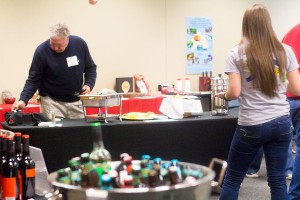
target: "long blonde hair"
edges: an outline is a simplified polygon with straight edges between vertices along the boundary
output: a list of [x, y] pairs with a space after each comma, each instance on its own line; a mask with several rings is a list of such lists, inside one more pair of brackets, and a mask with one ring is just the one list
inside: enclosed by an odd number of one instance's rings
[[[284, 47], [278, 39], [272, 27], [271, 18], [268, 11], [264, 5], [259, 4], [255, 4], [249, 7], [245, 12], [243, 18], [242, 29], [243, 37], [246, 38], [248, 44], [246, 45], [245, 50], [246, 55], [247, 59], [246, 65], [249, 69], [251, 74], [252, 79], [252, 83], [254, 87], [259, 89], [266, 95], [270, 97], [277, 96], [278, 87], [278, 83], [276, 74], [280, 73], [279, 74], [281, 80], [285, 79], [285, 74], [287, 66], [287, 58]], [[278, 72], [276, 71], [275, 64], [278, 66]]]

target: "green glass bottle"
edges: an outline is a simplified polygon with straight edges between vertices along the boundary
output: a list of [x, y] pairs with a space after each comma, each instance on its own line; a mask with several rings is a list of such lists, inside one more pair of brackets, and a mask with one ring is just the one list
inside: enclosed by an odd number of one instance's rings
[[70, 169], [71, 169], [69, 173], [70, 183], [71, 185], [75, 185], [77, 186], [81, 185], [81, 173], [80, 166], [77, 160], [70, 160], [69, 163]]
[[101, 163], [104, 171], [109, 170], [110, 166], [111, 159], [111, 155], [109, 151], [105, 149], [103, 142], [102, 133], [102, 129], [100, 121], [95, 123], [92, 123], [92, 129], [93, 145], [93, 149], [91, 153], [90, 154], [90, 160], [94, 163]]
[[141, 169], [140, 165], [138, 165], [134, 164], [136, 165], [132, 165], [132, 172], [133, 182], [133, 186], [136, 188], [140, 187], [141, 182], [140, 181], [141, 173]]
[[70, 168], [62, 168], [64, 169], [59, 169], [57, 172], [57, 181], [61, 183], [67, 184], [71, 184], [71, 183], [70, 179], [68, 175], [70, 170]]

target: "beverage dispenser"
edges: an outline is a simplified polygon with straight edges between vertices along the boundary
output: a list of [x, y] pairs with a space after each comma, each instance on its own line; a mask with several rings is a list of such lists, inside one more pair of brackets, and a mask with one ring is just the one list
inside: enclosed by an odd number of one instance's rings
[[217, 97], [214, 95], [220, 92], [226, 92], [228, 85], [228, 78], [222, 78], [220, 73], [218, 77], [211, 78], [211, 106], [212, 114], [215, 115], [224, 115], [228, 114], [228, 101], [225, 100], [219, 97]]

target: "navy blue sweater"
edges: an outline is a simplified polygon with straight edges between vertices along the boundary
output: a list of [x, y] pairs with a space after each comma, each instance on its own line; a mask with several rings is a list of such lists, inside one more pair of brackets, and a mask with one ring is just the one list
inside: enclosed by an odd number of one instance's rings
[[[88, 46], [84, 40], [77, 36], [69, 36], [69, 42], [64, 52], [60, 53], [57, 53], [50, 48], [50, 41], [49, 39], [38, 46], [34, 54], [28, 77], [23, 90], [20, 96], [20, 100], [23, 100], [27, 104], [29, 100], [38, 89], [40, 96], [48, 96], [54, 100], [66, 102], [71, 102], [79, 100], [78, 96], [74, 95], [75, 92], [79, 92], [84, 84], [89, 86], [92, 89], [95, 83], [97, 74], [96, 69], [97, 68], [89, 52]], [[71, 57], [76, 55], [79, 64], [68, 68], [67, 58]]]

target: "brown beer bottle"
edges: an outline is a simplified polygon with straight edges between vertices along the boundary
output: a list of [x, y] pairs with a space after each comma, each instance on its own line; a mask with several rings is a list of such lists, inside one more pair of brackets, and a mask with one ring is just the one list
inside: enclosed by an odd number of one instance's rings
[[26, 199], [34, 198], [35, 190], [35, 178], [36, 174], [35, 167], [35, 163], [30, 156], [29, 145], [30, 141], [30, 136], [28, 135], [23, 135], [22, 138], [23, 149], [22, 158], [20, 164], [20, 169], [22, 180], [22, 187], [21, 185], [22, 191], [22, 198], [23, 200]]

